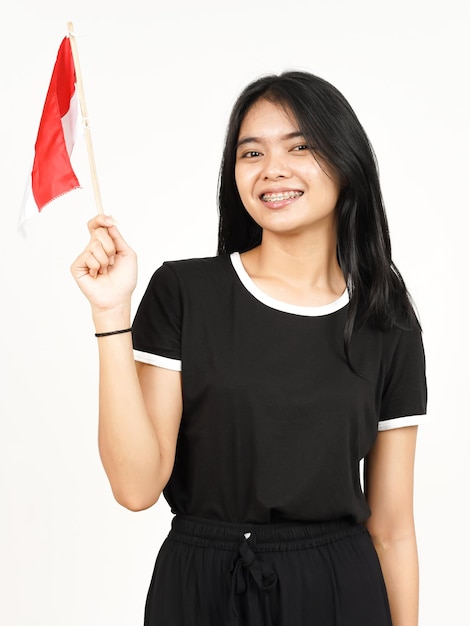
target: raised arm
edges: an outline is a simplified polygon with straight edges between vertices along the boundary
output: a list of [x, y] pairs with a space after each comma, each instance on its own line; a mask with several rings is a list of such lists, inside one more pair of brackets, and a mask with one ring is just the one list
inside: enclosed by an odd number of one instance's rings
[[[181, 418], [182, 402], [180, 373], [148, 365], [134, 364], [131, 333], [123, 333], [98, 338], [100, 368], [99, 399], [99, 446], [102, 462], [117, 502], [132, 510], [141, 510], [155, 504], [170, 476], [174, 461], [177, 435]], [[98, 333], [130, 328], [131, 298], [136, 283], [137, 273], [136, 255], [123, 239], [111, 218], [100, 215], [89, 222], [90, 240], [85, 249], [72, 264], [71, 271], [80, 288], [91, 304], [93, 320]]]
[[372, 514], [368, 521], [367, 525], [378, 554], [384, 577], [391, 609], [393, 626], [418, 626], [418, 596], [419, 590], [417, 549], [414, 522], [413, 501], [414, 464], [417, 430], [417, 426], [412, 426], [385, 431], [378, 433], [376, 442], [366, 461], [365, 481], [366, 495]]

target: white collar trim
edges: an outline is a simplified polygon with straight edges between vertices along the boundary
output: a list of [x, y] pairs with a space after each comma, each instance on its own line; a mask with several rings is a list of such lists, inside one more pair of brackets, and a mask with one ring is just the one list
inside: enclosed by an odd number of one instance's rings
[[245, 288], [259, 301], [269, 307], [284, 312], [297, 315], [308, 316], [321, 316], [330, 314], [339, 310], [348, 304], [349, 300], [349, 294], [347, 288], [338, 299], [325, 305], [317, 306], [304, 306], [289, 304], [271, 297], [260, 289], [254, 282], [247, 272], [242, 262], [239, 252], [235, 252], [230, 255], [230, 260], [237, 275]]

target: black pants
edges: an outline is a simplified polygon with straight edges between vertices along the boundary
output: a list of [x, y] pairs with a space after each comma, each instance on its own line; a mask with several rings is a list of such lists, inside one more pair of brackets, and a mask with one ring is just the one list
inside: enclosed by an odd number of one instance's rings
[[242, 526], [186, 517], [175, 516], [171, 530], [158, 555], [148, 595], [145, 613], [145, 626], [392, 626], [387, 596], [378, 558], [367, 530], [362, 526], [343, 521], [303, 525], [299, 524], [250, 525]]

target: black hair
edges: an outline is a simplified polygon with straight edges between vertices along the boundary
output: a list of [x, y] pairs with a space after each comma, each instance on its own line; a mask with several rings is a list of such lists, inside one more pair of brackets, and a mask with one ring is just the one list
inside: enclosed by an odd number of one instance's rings
[[367, 322], [382, 330], [411, 328], [418, 323], [403, 279], [392, 260], [389, 232], [380, 185], [376, 157], [364, 129], [344, 96], [326, 80], [306, 72], [289, 71], [281, 74], [264, 76], [249, 84], [240, 95], [233, 108], [228, 127], [219, 178], [219, 225], [218, 254], [248, 251], [261, 243], [262, 230], [245, 209], [240, 198], [235, 180], [236, 147], [243, 119], [254, 103], [261, 99], [280, 105], [296, 119], [300, 131], [319, 159], [324, 161], [338, 176], [342, 186], [336, 207], [337, 241], [337, 258], [348, 285], [350, 298], [344, 334], [346, 354], [349, 362], [349, 347], [354, 327]]

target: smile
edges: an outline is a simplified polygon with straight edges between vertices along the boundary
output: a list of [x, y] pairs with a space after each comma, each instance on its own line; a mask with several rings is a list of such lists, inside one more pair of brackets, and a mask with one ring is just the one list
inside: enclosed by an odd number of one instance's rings
[[261, 195], [261, 200], [268, 202], [279, 202], [300, 197], [304, 193], [301, 191], [286, 191], [288, 192], [276, 193], [266, 193]]

